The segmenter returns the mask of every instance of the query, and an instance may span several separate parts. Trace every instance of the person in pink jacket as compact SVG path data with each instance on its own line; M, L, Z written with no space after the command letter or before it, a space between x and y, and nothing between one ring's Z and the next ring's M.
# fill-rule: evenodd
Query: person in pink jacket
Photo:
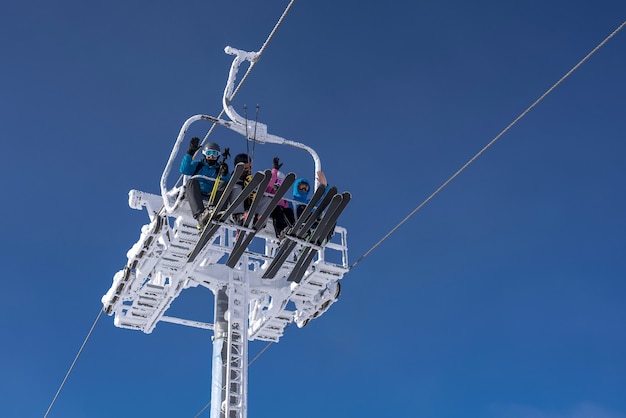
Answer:
M271 177L267 187L266 188L264 196L260 197L263 199L259 203L256 209L256 213L257 215L261 213L266 209L271 199L266 195L274 195L282 183L282 181L284 178L284 174L279 171L283 164L280 162L278 157L273 157L273 167L271 171ZM248 216L248 212L246 211L241 219L240 223L244 224ZM279 206L288 207L288 202L284 200L279 201ZM269 216L273 217L273 213Z

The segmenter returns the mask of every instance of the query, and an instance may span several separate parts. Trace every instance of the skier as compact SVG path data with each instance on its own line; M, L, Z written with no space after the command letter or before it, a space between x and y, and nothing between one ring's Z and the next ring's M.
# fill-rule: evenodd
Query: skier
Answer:
M240 153L234 157L234 164L243 163L244 165L244 170L239 179L237 179L229 198L227 206L231 204L239 195L251 178L251 168L252 160L248 154L244 153ZM249 197L235 209L232 216L236 223L239 223L245 211L249 208L251 199Z
M180 167L180 173L189 176L204 176L188 180L185 186L185 196L190 206L193 217L197 220L199 227L203 227L209 219L211 212L209 207L205 208L204 200L213 200L208 203L214 203L220 187L224 185L224 181L228 181L228 165L223 161L229 156L228 149L225 149L224 158L221 164L218 160L221 154L221 150L218 144L211 142L206 145L202 151L204 158L197 160L193 160L193 156L200 148L198 137L193 137L190 142L189 148L187 152L183 157ZM216 185L218 189L214 189ZM218 181L217 185L214 183Z
M310 186L309 181L305 178L299 178L294 184L292 194L293 200L295 201L292 205L292 209L297 216L299 216L306 205L310 200L309 196ZM327 188L328 183L324 174L322 171L317 171L317 179L321 187Z
M296 217L299 217L309 200L310 184L306 178L298 178L293 186L291 201L286 205L279 205L272 214L272 218L274 223L274 227L277 238L281 239L281 234L294 224ZM317 171L317 179L321 187L327 187L327 179L322 171Z

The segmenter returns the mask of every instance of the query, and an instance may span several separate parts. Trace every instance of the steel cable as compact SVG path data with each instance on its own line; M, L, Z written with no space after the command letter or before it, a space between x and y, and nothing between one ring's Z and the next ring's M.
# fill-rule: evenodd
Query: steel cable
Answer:
M626 20L599 44L553 85L497 135L485 146L429 196L412 211L401 221L360 257L348 267L350 271L379 246L414 215L471 164L498 140L548 95L576 70L626 25Z
M84 348L100 318L104 310L100 309L99 313L96 318L88 333L72 363L63 380L55 395L44 416L46 418L51 410L67 380Z

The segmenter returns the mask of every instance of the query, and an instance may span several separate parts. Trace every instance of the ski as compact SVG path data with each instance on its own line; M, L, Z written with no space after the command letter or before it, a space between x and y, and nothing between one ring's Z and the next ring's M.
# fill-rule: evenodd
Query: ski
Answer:
M336 196L337 188L333 186L326 192L325 187L320 187L315 191L314 195L294 224L289 230L284 238L279 245L279 248L270 264L262 277L265 278L274 278L298 242L290 238L302 238L320 216L323 211L328 205L335 194Z
M263 198L265 192L271 180L271 170L267 169L264 173L264 178L259 185L258 190L255 194L250 207L247 209L248 217L242 222L242 226L247 227L251 227L254 216L250 217L249 215L256 213L258 207Z
M314 194L292 227L288 230L287 234L295 236L299 233L306 221L310 219L309 217L313 211L317 209L321 213L330 202L330 201L337 191L336 187L331 187L326 193L326 187L319 186L314 193ZM317 204L321 199L321 203Z
M242 222L242 227L250 227L252 223L254 216L250 216L250 214L254 214L261 201L271 179L271 170L265 170L263 179L259 185L254 197L250 206L246 212L248 215ZM231 260L233 251L237 250L243 238L244 233L240 230L238 230L237 240L234 247L231 251L231 255L230 255L228 260Z
M314 195L285 237L280 244L279 248L272 262L262 277L265 278L274 278L298 242L292 238L301 239L304 235L320 217L322 213L326 208L337 191L336 187L331 187L325 195L325 187L318 187ZM317 204L321 198L321 203Z
M311 230L307 230L301 238L301 240L311 244L316 244L316 241L322 230L327 223L325 220L328 220L334 213L341 203L343 199L343 195L335 195L332 200L322 219L318 223L315 229ZM305 244L300 248L299 253L296 257L296 262L291 271L288 277L289 282L294 280L298 275L299 270L301 269L309 252L309 246Z
M211 216L203 229L197 242L194 248L189 255L188 262L193 262L199 253L220 227L220 223L226 220L233 212L258 186L265 178L266 174L262 172L257 172L254 176L232 203L223 211L220 210L228 200L229 196L224 192ZM239 179L233 175L229 183L234 182L236 183ZM234 186L230 188L229 195Z
M244 170L244 163L238 163L235 167L230 179L220 198L215 206L215 211L220 211L226 203L228 199L230 194Z
M258 231L263 228L267 220L280 201L295 181L296 177L294 173L289 173L284 179L282 183L277 190L262 213L257 217L249 214L255 213L251 210L248 212L250 219L249 224L253 232L245 231L240 231L236 242L226 263L227 266L233 268L237 263ZM259 196L262 198L265 196L261 195Z
M307 240L313 244L319 246L325 245L325 241L335 226L337 220L351 199L350 192L345 192L340 195L335 196L325 215L318 225ZM312 262L318 250L306 245L302 250L295 265L288 278L288 281L292 281L298 283L302 280L306 271Z

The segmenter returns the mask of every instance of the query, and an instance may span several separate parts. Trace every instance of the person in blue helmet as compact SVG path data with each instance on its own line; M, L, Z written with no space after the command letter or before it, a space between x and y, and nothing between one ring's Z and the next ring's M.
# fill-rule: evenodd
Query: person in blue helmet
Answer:
M204 227L210 216L210 209L205 207L204 200L208 200L211 195L216 179L220 177L220 183L218 187L228 180L228 166L223 160L220 164L218 160L221 154L221 150L218 144L211 142L206 144L202 151L203 158L198 160L193 160L194 154L201 148L199 144L200 141L198 137L193 137L190 142L189 148L187 152L183 157L180 167L180 173L189 176L204 176L189 179L185 186L185 196L190 206L193 217L197 220L200 227ZM228 155L228 149L226 149L224 160Z

